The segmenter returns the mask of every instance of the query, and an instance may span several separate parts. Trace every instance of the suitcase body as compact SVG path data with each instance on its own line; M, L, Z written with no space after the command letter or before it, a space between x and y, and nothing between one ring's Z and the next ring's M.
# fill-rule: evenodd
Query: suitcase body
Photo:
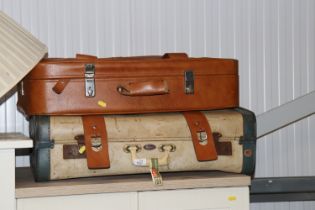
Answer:
M30 133L34 143L34 150L31 159L31 164L37 181L41 181L82 177L125 174L150 173L148 161L152 158L157 158L165 162L158 167L161 172L216 170L248 174L252 174L254 170L255 160L256 128L255 115L251 112L240 108L203 112L211 127L216 144L219 159L210 161L197 161L189 129L182 113L169 113L133 115L105 115L110 163L110 169L88 169L85 155L79 153L80 147L79 141L83 134L82 118L78 116L33 116L30 121ZM132 147L136 148L134 153L130 152Z
M238 76L237 61L230 59L198 58L189 58L184 54L169 53L161 57L108 58L100 59L90 56L80 56L75 59L44 59L27 75L19 85L18 98L18 107L21 112L29 116L34 115L80 115L103 114L147 113L156 112L168 112L192 110L202 110L232 108L238 106Z

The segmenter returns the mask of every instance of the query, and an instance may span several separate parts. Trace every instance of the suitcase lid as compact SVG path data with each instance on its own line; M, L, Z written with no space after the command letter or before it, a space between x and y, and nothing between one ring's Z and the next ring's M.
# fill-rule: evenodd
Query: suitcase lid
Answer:
M105 58L98 58L94 56L82 55L77 55L77 58L51 58L43 59L29 74L26 79L54 79L67 78L71 79L76 78L85 78L85 68L86 64L93 64L95 68L95 78L113 78L130 77L173 76L178 75L182 76L184 71L189 70L193 70L195 75L238 75L238 61L233 59L211 58L189 58L185 53L168 53L162 56L147 56L127 57Z
M0 98L12 89L33 67L45 56L48 51L46 46L37 39L30 33L8 16L0 11L0 76Z

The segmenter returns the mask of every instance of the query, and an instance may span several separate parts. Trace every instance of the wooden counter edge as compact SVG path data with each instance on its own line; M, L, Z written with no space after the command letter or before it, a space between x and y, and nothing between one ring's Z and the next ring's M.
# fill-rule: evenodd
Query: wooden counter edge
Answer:
M33 146L33 142L31 139L20 133L0 133L0 149L9 149L28 148L32 148Z
M86 181L80 182L80 179L73 181L52 182L51 184L48 182L42 184L38 183L28 183L20 184L17 181L16 194L16 198L24 198L39 197L56 196L79 195L86 194L105 193L128 192L153 191L164 190L189 189L202 188L234 187L240 187L249 186L251 180L249 176L233 174L230 175L225 173L223 177L216 175L212 177L211 172L208 177L204 175L200 176L196 172L197 176L187 176L187 172L183 177L182 173L172 174L164 177L162 186L155 186L152 182L149 174L138 175L139 179L132 178L128 180L128 176L120 176L116 180L113 175L109 180L104 179L104 182L100 182L101 178L90 178Z

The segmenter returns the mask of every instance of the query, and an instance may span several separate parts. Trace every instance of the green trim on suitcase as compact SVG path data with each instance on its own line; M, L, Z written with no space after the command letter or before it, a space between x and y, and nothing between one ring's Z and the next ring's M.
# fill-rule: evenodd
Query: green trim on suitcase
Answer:
M256 142L257 138L256 131L256 118L254 113L250 111L243 108L236 108L235 110L242 114L243 118L243 123L244 133L243 138L241 143L243 144L243 165L241 173L249 175L253 174L255 170L256 152Z
M34 176L36 181L46 181L50 180L50 149L51 149L53 145L52 141L50 141L50 117L48 116L33 116L30 120L30 136L33 140L34 142L34 146L33 151L31 155L31 164Z

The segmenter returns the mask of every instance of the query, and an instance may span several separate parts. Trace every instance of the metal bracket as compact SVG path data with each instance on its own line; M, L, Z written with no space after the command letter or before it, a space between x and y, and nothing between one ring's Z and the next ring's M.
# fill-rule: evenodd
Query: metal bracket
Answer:
M297 121L315 113L315 108L314 104L315 100L315 90L309 93L293 100L289 102L272 109L257 116L257 137L259 138L281 128Z
M184 78L185 76L185 93L188 94L194 94L194 76L193 71L189 70L190 71L185 71Z
M85 93L86 97L94 97L95 95L95 68L94 64L86 64L85 67Z
M273 202L296 201L306 201L315 200L315 176L304 176L302 177L274 177L254 178L251 183L250 192L250 199L252 203L259 202Z
M46 142L42 141L39 141L35 142L34 148L35 150L48 148L50 149L54 148L55 141L53 140L52 140L48 142L44 141Z

